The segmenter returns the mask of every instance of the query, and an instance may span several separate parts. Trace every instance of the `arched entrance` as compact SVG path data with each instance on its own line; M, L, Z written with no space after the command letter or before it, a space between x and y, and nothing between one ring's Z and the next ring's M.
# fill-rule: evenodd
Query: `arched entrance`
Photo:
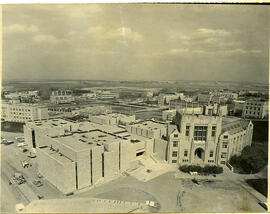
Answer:
M204 150L201 148L197 148L195 151L195 159L200 159L204 161Z

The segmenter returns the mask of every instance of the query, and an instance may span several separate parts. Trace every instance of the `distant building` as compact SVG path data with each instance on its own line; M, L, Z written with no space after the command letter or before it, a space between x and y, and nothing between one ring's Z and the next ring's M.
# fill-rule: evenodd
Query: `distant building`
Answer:
M212 96L213 95L207 94L199 94L197 98L197 101L200 103L210 103Z
M171 109L173 110L166 110L162 112L162 120L165 121L172 121L174 117L176 114L176 109Z
M243 112L244 104L245 106L245 101L241 100L234 100L233 103L233 113L234 115L238 115L241 116Z
M23 123L28 121L48 119L48 108L46 107L35 104L19 103L2 103L2 109L1 118L6 121Z
M211 92L212 95L225 98L228 99L237 100L238 98L238 94L234 92L224 91L222 92Z
M38 95L39 91L35 90L36 91L25 91L13 92L5 94L4 97L7 99L15 99L24 98L37 97L35 98L39 97Z
M114 92L110 91L99 91L101 92L97 93L96 97L99 99L105 100L108 99L114 99L119 97L119 93Z
M166 120L172 121L173 117L176 115L176 111L183 114L187 114L202 115L202 114L212 116L227 116L228 114L228 112L227 105L221 105L216 103L212 104L206 104L190 103L184 102L178 101L180 102L175 103L172 105L170 105L170 107L172 106L176 109L166 110L162 112L162 117L163 121L168 121Z
M218 96L211 94L199 94L197 97L197 101L202 104L216 103L221 104L225 104L225 103L227 100L227 98Z
M245 118L256 118L261 119L268 118L268 101L259 100L253 99L255 100L247 100L244 105L242 115Z
M129 115L120 114L112 113L114 114L110 114L94 115L89 114L89 119L90 121L98 124L109 125L125 125L130 123L135 122L135 115L127 116Z
M130 125L127 125L126 128L128 132L134 134L145 137L150 138L158 138L156 139L162 138L162 137L167 135L167 129L166 124L161 123L152 121L151 120L149 121L145 121L143 122Z
M52 93L50 97L51 104L52 103L57 104L70 103L74 101L75 100L71 90L58 90L56 91L52 91Z
M183 98L184 96L184 94L182 93L176 93L174 94L160 94L158 97L158 103L160 106L164 105L169 104L171 100L175 100L177 99L179 100Z

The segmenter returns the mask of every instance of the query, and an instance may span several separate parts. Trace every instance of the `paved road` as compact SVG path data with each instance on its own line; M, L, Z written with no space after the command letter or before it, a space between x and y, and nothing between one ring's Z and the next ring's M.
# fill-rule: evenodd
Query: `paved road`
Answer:
M27 157L27 153L23 153L20 148L17 147L17 143L15 137L23 135L20 133L14 133L2 132L1 136L8 140L12 140L16 143L8 145L1 144L1 207L0 212L15 212L15 205L18 203L22 203L26 205L35 198L39 195L41 195L45 198L62 198L65 196L58 191L58 190L45 180L42 180L44 186L40 187L36 187L32 182L36 179L38 179L37 172L37 166L36 159L31 159ZM9 180L11 179L15 172L21 172L26 179L27 183L20 187L16 184L9 185ZM21 162L22 160L26 160L33 165L29 168L23 168Z

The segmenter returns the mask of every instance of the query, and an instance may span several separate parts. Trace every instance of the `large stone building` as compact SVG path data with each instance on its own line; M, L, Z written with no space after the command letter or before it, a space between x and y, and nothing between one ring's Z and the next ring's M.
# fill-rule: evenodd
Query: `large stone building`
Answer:
M261 119L268 118L268 101L261 100L257 100L253 99L255 100L247 100L244 105L242 115L245 118L256 118Z
M53 119L51 120L29 122L24 127L25 140L33 149L37 154L38 170L44 177L65 194L94 185L100 182L107 181L115 178L121 173L129 168L131 163L139 156L150 156L153 152L153 139L147 138L129 133L124 129L115 126L101 125L89 122L79 123L75 123L60 119Z
M37 120L48 119L48 108L46 107L35 104L19 103L2 103L2 108L1 117L4 121L17 122L22 123L33 120Z
M154 152L158 155L160 159L165 159L168 163L177 164L212 164L221 165L226 164L232 155L239 155L244 147L252 144L253 124L249 121L243 119L232 117L226 117L202 115L186 114L181 114L180 120L178 126L169 126L168 131L168 136L166 140L160 139L155 139L154 146Z

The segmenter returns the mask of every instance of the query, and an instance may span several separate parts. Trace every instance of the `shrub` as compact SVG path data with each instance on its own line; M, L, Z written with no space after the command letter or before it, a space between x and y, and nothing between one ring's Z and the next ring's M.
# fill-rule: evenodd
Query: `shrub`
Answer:
M223 168L219 166L211 165L207 165L203 167L202 167L198 165L183 165L179 167L179 170L185 173L189 173L190 171L195 172L197 172L204 175L213 174L218 174L223 173Z

